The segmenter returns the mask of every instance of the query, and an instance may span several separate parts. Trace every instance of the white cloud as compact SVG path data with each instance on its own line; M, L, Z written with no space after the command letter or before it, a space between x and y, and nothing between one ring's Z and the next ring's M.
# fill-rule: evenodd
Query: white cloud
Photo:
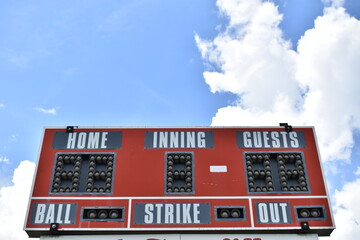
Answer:
M211 63L221 68L221 72L205 72L204 77L213 92L227 91L241 95L241 104L245 106L250 106L266 110L271 110L271 106L278 95L286 91L289 95L294 96L290 101L297 101L296 96L299 95L297 87L294 83L293 70L295 63L295 52L290 49L290 43L282 39L282 33L278 27L282 17L278 12L277 8L270 2L261 3L260 1L218 1L217 3L221 11L230 16L230 25L225 33L221 34L211 42L203 41L197 36L196 39L203 56ZM268 85L263 83L267 81L272 83ZM239 14L245 12L247 14Z
M357 89L360 89L360 83L358 79L360 71L356 63L360 61L360 22L356 19L351 17L345 12L344 8L332 8L326 8L324 16L316 18L314 29L308 30L299 42L298 49L297 78L302 86L308 89L303 107L303 113L307 120L315 123L319 133L319 139L323 149L322 153L327 158L335 157L346 159L350 157L350 151L353 144L353 140L352 129L360 127L360 110L358 106L360 102L360 98Z
M14 134L12 135L11 136L11 137L8 141L8 143L11 143L16 141L19 136L19 134Z
M0 103L0 108L6 107L5 106L5 105Z
M12 181L14 185L0 188L0 224L1 228L0 235L0 239L15 240L23 240L28 239L27 234L23 230L23 226L25 221L25 217L28 203L32 180L34 174L35 164L29 161L25 160L20 163L17 169L15 169Z
M0 157L0 164L1 162L8 163L9 161L10 160L6 157Z
M38 107L35 107L34 110L41 112L45 114L56 115L56 113L57 113L55 108L47 109L42 108Z
M337 191L335 194L336 205L334 206L335 212L334 218L335 216L336 229L331 235L331 240L341 240L345 239L350 240L357 240L360 235L360 205L358 204L360 200L360 177L354 181L346 184L345 184L341 191Z
M360 176L360 167L358 167L356 173L355 171L355 175Z
M353 143L353 129L360 128L360 96L357 92L360 87L360 82L356 79L360 74L360 69L356 64L360 62L360 22L347 14L341 6L341 1L331 1L332 5L324 10L324 15L316 19L314 28L307 31L298 43L298 51L292 50L290 42L284 40L279 25L282 17L274 3L266 1L226 0L218 0L217 4L221 12L229 18L229 24L226 30L211 41L202 40L199 36L194 36L202 56L208 67L208 71L204 72L204 77L212 92L228 91L238 95L238 100L235 105L221 108L213 118L212 125L238 125L242 126L257 125L276 125L280 122L288 122L293 125L306 125L315 126L323 161L338 159L349 160Z
M324 3L329 4L335 7L339 7L343 6L343 5L345 1L346 0L322 0Z

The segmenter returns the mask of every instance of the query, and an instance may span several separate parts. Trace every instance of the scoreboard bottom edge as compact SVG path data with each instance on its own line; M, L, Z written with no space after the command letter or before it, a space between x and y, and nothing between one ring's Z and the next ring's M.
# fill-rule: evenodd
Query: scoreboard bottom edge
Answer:
M63 229L60 228L55 231L51 231L50 228L26 228L24 229L30 238L38 238L42 236L79 235L124 235L132 235L155 234L225 234L294 234L316 234L319 236L328 236L332 233L335 228L333 227L309 227L309 229L303 229L300 225L299 227L277 228L224 228L208 229L202 228L180 229L166 229L162 228L156 229L130 229L108 228L99 229L79 228L73 229L69 228Z

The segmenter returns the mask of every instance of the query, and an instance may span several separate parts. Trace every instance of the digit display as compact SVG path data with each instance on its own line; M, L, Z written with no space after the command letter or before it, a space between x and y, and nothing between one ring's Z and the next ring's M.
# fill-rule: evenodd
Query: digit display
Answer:
M193 193L193 177L194 179L193 172L193 154L190 152L168 152L165 157L166 161L166 168L165 173L166 183L165 190L166 194L176 194L187 193L185 194Z
M246 169L249 193L276 193L287 192L308 193L309 191L308 180L305 167L305 163L303 160L303 154L300 152L249 152L245 153Z
M93 193L112 193L113 172L115 158L115 154L107 153L103 154L65 153L57 153L54 166L54 171L51 189L51 194L78 193L76 194Z

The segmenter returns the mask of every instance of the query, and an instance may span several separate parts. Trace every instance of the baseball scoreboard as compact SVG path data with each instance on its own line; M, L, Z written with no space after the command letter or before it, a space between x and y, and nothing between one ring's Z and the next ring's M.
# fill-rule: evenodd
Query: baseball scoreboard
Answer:
M134 239L138 237L149 240L180 239L177 234L184 234L183 239L190 234L200 234L197 238L228 240L265 240L268 233L275 233L288 239L293 239L294 234L301 236L307 235L316 240L318 236L328 236L335 229L313 127L268 127L264 128L220 127L165 128L92 128L64 127L64 128L45 128L24 229L30 237L45 237L57 234L59 238L68 235L116 235L116 239Z

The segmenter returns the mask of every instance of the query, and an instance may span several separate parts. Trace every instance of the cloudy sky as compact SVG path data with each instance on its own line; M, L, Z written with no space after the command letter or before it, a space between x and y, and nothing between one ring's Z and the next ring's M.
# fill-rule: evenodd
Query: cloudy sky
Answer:
M53 1L38 0L34 1L0 1L0 229L0 239L17 240L28 238L22 230L29 192L44 126L229 126L277 126L279 122L288 122L295 126L315 126L334 212L337 228L329 239L357 240L360 233L360 132L360 66L360 2L356 0L212 0L105 0Z

